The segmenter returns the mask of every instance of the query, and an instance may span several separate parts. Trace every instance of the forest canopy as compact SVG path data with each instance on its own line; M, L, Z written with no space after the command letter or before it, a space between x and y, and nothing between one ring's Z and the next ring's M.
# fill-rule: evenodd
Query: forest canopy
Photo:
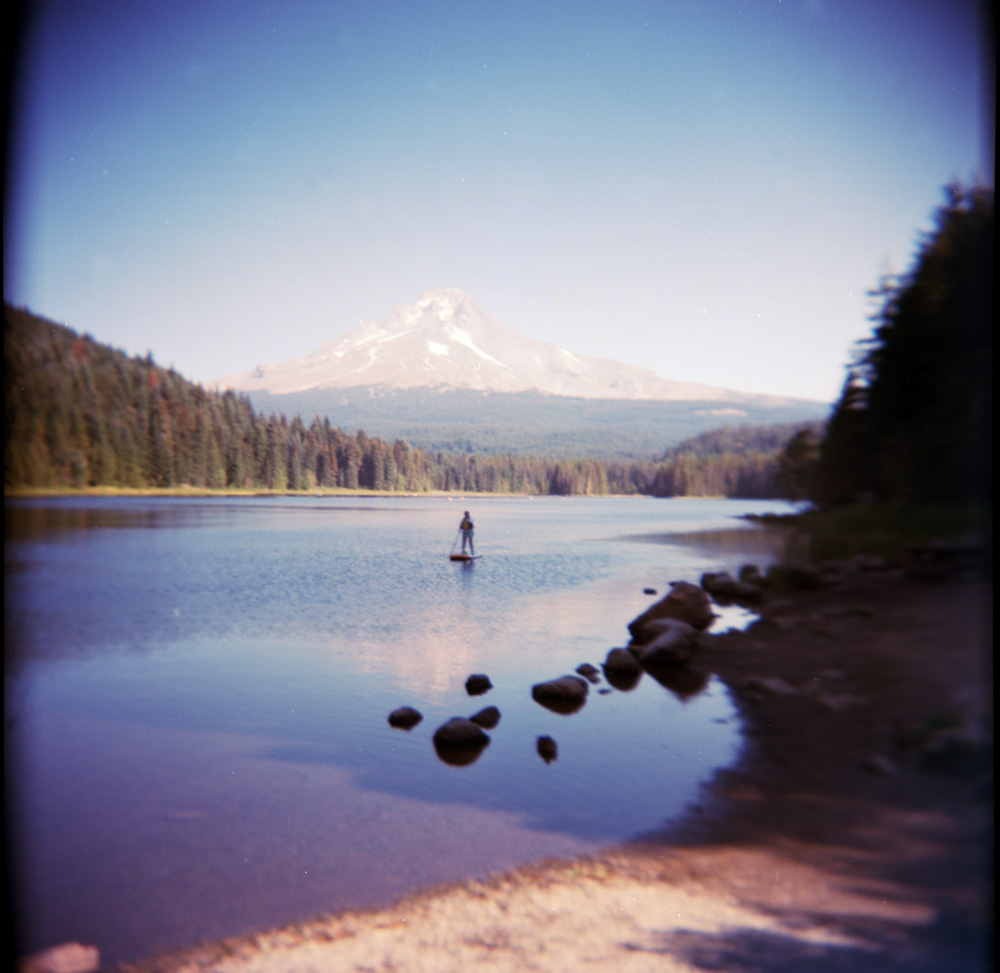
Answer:
M133 357L22 310L5 306L5 489L62 489L125 488L292 491L333 489L417 492L444 491L572 495L641 494L667 496L775 497L785 493L777 474L779 450L802 426L790 425L727 428L707 433L648 460L623 461L423 451L398 438L392 442L334 427L327 419L314 418L307 426L300 417L256 413L245 395L207 390L156 364L151 356Z
M882 281L874 292L873 336L860 343L828 423L727 427L703 434L643 461L423 451L398 438L392 442L335 427L326 419L257 414L245 396L206 390L146 357L132 357L23 310L5 306L5 489L174 488L286 491L334 489L419 492L444 491L579 495L622 494L810 499L821 507L842 506L864 500L929 503L987 502L991 495L993 190L951 186L930 230L922 239L911 271Z
M864 500L940 503L986 502L991 496L991 463L994 192L990 188L950 186L946 191L946 203L936 213L934 229L922 238L912 269L898 278L886 278L872 294L876 304L873 336L860 344L819 449L808 493L821 506L837 506Z

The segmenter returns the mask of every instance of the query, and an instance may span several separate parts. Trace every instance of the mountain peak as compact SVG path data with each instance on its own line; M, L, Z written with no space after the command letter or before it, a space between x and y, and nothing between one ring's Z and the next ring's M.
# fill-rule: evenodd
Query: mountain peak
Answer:
M428 290L415 303L398 306L381 321L368 322L306 356L284 364L258 366L254 371L218 381L219 386L245 392L266 392L277 395L319 390L367 387L379 391L422 388L470 390L505 393L535 391L555 395L583 398L663 400L737 401L741 394L668 380L647 369L574 353L531 337L492 316L457 287Z
M441 288L428 291L415 302L413 306L424 309L431 309L441 312L451 312L468 298L464 291L454 288Z

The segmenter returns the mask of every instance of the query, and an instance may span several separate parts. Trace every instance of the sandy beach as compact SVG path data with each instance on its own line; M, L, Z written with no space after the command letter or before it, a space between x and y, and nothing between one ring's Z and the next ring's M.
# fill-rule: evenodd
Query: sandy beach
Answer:
M767 594L760 621L747 631L707 637L696 665L719 675L730 688L745 724L745 747L737 765L715 775L680 824L585 860L546 863L480 882L469 882L412 895L384 910L339 914L287 928L198 947L122 967L120 973L327 973L331 971L725 971L859 970L968 971L992 969L992 737L991 584L977 579L914 580L898 569L856 571L814 591Z

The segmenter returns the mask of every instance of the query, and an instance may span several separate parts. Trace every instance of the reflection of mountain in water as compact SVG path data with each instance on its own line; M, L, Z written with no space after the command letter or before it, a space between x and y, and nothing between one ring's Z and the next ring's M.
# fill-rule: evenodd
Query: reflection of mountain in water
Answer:
M437 703L462 696L464 682L470 673L487 667L515 673L518 682L534 672L539 679L551 675L546 666L550 646L580 645L578 663L601 663L609 650L629 639L625 622L649 604L639 585L617 585L610 589L600 585L549 593L542 599L532 595L510 601L502 617L478 615L475 598L483 593L470 590L470 602L459 606L437 599L411 610L406 637L390 646L376 640L359 642L349 666L358 670L391 675L395 684L406 693L418 693L423 703ZM716 549L721 560L759 560L766 564L787 558L790 534L783 529L749 527L681 534L629 535L628 540L686 547L695 550ZM757 615L739 607L714 606L719 619L712 631L746 627ZM692 679L674 675L678 696L688 699L694 691ZM666 574L655 582L663 589L673 578ZM515 628L522 634L512 641L507 633Z
M363 640L355 642L345 667L339 641L332 646L337 652L339 665L356 671L389 675L397 686L406 693L418 691L423 702L442 702L450 696L458 695L466 678L475 666L487 634L483 626L471 617L457 619L438 602L412 613L408 633L396 637L390 646L379 640Z

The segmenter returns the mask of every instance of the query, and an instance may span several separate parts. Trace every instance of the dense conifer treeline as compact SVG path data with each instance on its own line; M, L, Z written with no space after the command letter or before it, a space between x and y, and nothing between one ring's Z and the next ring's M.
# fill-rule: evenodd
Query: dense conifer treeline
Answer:
M5 306L5 488L76 488L93 487L231 489L286 491L340 488L400 492L452 491L564 495L651 494L661 496L773 497L782 494L775 478L777 452L799 426L745 427L704 434L652 461L626 462L421 451L398 439L392 444L359 431L348 433L317 417L307 427L300 418L257 414L244 395L210 392L146 357L131 357L22 310Z
M822 441L813 448L799 440L798 472L811 498L823 507L843 506L866 500L914 503L984 503L992 497L991 474L994 192L986 187L947 187L947 203L937 212L935 229L923 238L912 269L901 277L884 280L872 296L878 301L873 337L861 344ZM785 450L785 466L796 465Z
M210 392L155 364L151 357L133 358L24 311L7 307L5 311L5 485L44 487L175 487L289 490L334 487L421 491L434 488L430 459L402 442L388 444L359 432L353 436L318 420L306 428L300 419L257 415L243 395Z

